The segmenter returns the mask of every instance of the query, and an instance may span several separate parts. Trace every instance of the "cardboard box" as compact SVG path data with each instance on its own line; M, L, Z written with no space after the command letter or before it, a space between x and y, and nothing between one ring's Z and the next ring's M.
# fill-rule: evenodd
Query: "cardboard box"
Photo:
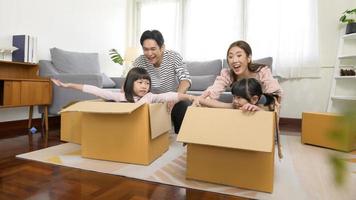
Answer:
M72 143L81 144L81 118L82 112L61 112L66 108L79 102L80 101L75 101L68 103L68 105L64 106L60 112L61 116L60 133L60 140ZM84 101L104 102L104 100L100 99L95 99L91 100L86 100Z
M341 136L344 138L344 142L340 141L336 139L332 138L331 133L336 130L340 130L343 125L341 121L342 116L337 114L331 113L306 112L305 112L302 112L302 132L301 137L302 143L306 144L310 144L342 151L349 152L356 149L356 144L352 142L352 132L343 133L346 135ZM334 132L338 134L338 131Z
M61 111L62 115L64 119L62 127L68 131L71 127L78 131L75 137L71 134L71 140L76 141L80 134L81 152L83 157L121 162L147 165L156 159L166 151L168 150L169 144L169 132L171 128L170 119L166 104L147 104L127 103L103 102L83 101L70 106ZM79 124L73 125L73 122L78 122ZM72 119L75 116L80 118ZM69 120L72 123L66 124ZM66 116L71 118L66 120Z
M181 142L187 143L187 161L186 178L216 183L250 189L267 192L273 192L274 174L274 145L275 123L275 112L260 111L253 113L244 113L239 110L189 107L185 115L177 140Z
M72 143L81 144L81 119L82 113L80 112L62 112L61 115L60 135L61 142L62 141L70 142Z

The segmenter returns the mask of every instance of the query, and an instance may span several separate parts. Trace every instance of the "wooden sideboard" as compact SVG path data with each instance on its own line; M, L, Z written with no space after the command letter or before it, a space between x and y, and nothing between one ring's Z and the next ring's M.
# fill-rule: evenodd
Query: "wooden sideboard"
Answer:
M52 101L52 88L50 80L47 78L43 78L39 76L39 68L38 64L19 62L0 61L0 108L15 107L25 106L29 106L29 117L28 128L30 129L32 126L33 106L38 105L44 105L44 113L42 117L45 129L45 140L47 143L48 137L48 105L50 105Z

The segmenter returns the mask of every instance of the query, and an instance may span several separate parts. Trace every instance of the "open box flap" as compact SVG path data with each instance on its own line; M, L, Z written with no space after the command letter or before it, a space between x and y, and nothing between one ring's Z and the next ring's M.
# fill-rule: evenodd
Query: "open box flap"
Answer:
M206 108L196 107L189 107L186 113L179 133L177 139L177 141L188 143L207 145L230 148L267 152L271 152L273 147L275 128L275 113L266 111L251 112L245 113L239 110L229 109Z
M169 113L168 112L166 103L162 104L163 103L157 103L155 104L149 104L150 125L151 131L151 139L153 139L170 130L172 126L171 123L171 118Z

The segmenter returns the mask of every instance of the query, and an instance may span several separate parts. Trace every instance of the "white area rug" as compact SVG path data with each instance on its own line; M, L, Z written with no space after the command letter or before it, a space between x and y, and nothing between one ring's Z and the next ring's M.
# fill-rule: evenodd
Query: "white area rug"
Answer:
M349 172L346 186L342 188L338 188L333 182L331 170L328 160L329 153L334 153L335 151L307 145L300 144L300 137L283 135L281 139L283 146L284 159L279 160L277 154L275 162L275 172L274 189L273 193L266 193L226 186L185 179L186 153L186 149L179 143L175 142L174 136L172 136L172 143L169 149L165 154L148 166L144 166L90 159L80 157L80 145L67 143L28 153L19 155L17 157L41 162L93 171L129 177L183 187L190 188L244 197L259 199L338 199L356 199L356 152L348 154L341 154L348 159Z

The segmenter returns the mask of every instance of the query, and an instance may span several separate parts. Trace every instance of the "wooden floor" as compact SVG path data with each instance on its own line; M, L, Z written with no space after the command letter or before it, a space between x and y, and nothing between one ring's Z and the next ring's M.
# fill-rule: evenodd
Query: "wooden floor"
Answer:
M178 199L231 200L236 200L247 199L237 197L208 192L171 186L118 176L52 165L31 161L14 158L18 154L28 152L43 148L45 146L40 133L36 133L31 138L27 135L0 139L0 200L11 199L67 199L103 199L108 200L112 199L133 200L158 199L166 199L173 200ZM59 134L59 130L52 130L50 133L48 146L60 144Z

